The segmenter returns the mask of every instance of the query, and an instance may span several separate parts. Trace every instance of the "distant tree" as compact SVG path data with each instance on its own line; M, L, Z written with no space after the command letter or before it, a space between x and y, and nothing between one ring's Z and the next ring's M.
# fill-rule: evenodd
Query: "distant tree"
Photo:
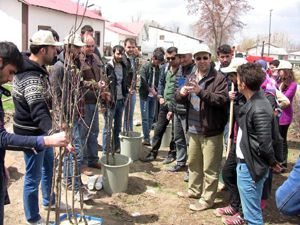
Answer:
M218 46L229 41L230 38L233 38L234 32L235 32L243 28L245 25L240 19L241 15L249 12L252 8L249 4L247 0L187 0L187 4L188 14L195 15L199 16L199 20L195 25L195 33L198 34L197 36L205 39L212 44L214 50L216 50Z
M246 52L247 50L248 49L256 45L256 40L253 38L246 38L242 40L239 45L239 51Z

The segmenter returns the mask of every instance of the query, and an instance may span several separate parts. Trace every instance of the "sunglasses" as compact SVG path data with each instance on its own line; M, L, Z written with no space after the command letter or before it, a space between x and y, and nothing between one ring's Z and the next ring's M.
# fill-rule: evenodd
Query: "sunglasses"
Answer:
M205 56L201 57L197 57L195 58L197 62L198 61L202 60L202 59L206 61L207 59L208 61L209 57Z
M167 61L172 61L176 59L176 57L166 57Z

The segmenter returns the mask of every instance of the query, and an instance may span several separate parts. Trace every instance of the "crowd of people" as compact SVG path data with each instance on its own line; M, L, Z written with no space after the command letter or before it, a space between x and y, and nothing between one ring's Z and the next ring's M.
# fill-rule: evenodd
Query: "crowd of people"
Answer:
M81 173L89 176L93 175L91 168L101 169L98 152L101 147L104 155L107 151L120 152L120 131L133 131L133 117L138 92L139 94L143 139L143 145L152 148L142 161L151 162L157 159L163 136L168 125L172 123L172 138L167 156L162 163L169 164L176 161L174 165L167 168L170 173L185 171L184 181L188 182L187 190L177 192L178 197L197 199L188 208L194 211L201 211L212 208L217 194L220 172L224 180L225 188L231 196L227 206L215 209L216 216L221 216L224 224L264 224L262 212L271 191L273 174L286 172L288 151L287 134L293 115L293 101L297 87L292 65L286 60L274 60L268 63L262 59L251 63L241 58L235 58L231 46L224 44L217 49L217 64L212 61L213 53L207 45L202 43L192 49L178 49L174 47L154 49L150 60L140 65L136 39L129 38L124 41L124 45L115 45L112 50L112 59L104 63L95 44L92 26L84 25L80 34L72 33L59 42L59 35L53 30L39 30L31 37L29 52L21 53L12 42L0 42L0 84L13 81L12 95L15 106L13 122L14 134L7 133L4 127L4 111L1 103L0 108L1 134L0 185L0 225L4 223L4 204L9 203L6 186L8 174L4 164L5 149L23 150L25 163L24 192L24 209L27 224L41 225L46 223L39 213L38 189L41 182L43 207L55 208L56 195L51 193L54 159L53 146L67 147L68 151L65 155L63 167L63 183L66 189L74 188L77 200L81 200L79 190L83 190L83 201L90 200L92 196L80 178ZM276 191L276 201L279 211L289 215L296 215L300 213L299 172L300 161L298 160L289 177ZM104 121L102 146L98 144L99 126L99 117L103 114ZM62 130L72 122L70 137ZM222 166L223 151L227 151L225 164ZM9 91L1 86L1 94L8 95ZM76 183L71 183L74 176ZM71 89L75 85L78 89ZM154 133L150 135L152 128Z

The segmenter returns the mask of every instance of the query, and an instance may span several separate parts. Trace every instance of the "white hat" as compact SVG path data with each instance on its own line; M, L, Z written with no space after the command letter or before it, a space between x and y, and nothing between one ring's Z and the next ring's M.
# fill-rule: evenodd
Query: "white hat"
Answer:
M40 30L33 34L33 35L31 39L30 40L30 45L38 45L55 46L59 46L63 45L63 43L55 41L51 31L45 30Z
M280 62L278 67L276 68L275 69L275 70L286 69L292 69L292 65L289 61L283 60L279 60Z
M194 50L193 55L197 54L198 53L203 52L211 54L210 48L208 47L209 46L203 43L202 43L196 47L196 50Z
M221 68L221 72L226 73L230 73L237 72L237 69L240 65L248 63L246 62L248 61L243 58L233 58L230 63L228 67Z
M80 35L75 33L75 34L73 33L68 35L64 38L64 44L67 45L65 44L70 44L80 47L85 46L86 44L82 42Z

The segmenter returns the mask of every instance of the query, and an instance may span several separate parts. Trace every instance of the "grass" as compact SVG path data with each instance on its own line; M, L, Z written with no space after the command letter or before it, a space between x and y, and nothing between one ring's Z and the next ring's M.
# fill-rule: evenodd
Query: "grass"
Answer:
M3 105L4 110L7 111L14 111L15 107L11 96L9 97L3 95L2 99ZM10 91L12 91L12 84L10 83L6 83L8 84L5 84L2 86Z

